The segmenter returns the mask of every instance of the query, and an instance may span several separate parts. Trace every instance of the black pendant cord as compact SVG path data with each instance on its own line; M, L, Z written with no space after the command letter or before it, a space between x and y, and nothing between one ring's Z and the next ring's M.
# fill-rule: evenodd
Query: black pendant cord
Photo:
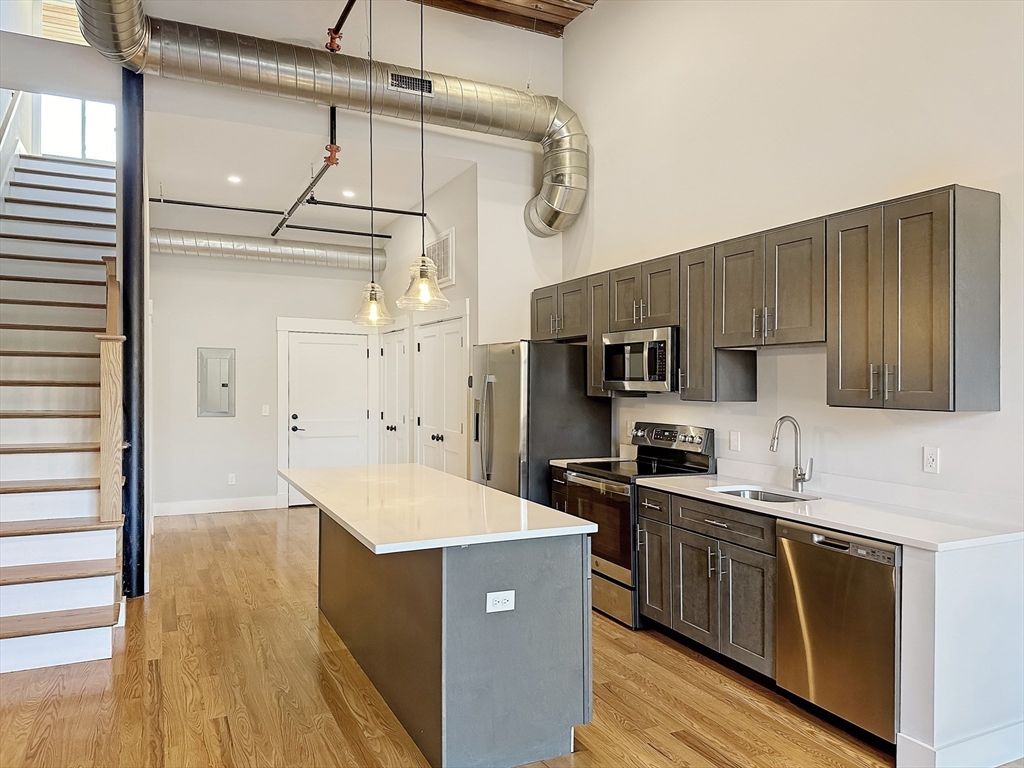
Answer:
M425 224L426 220L425 205L425 158L424 97L425 82L424 59L424 1L420 0L420 93L421 161L421 255L425 256Z
M372 16L373 0L368 0L368 51L369 73L369 167L370 208L371 272L371 283L375 283L375 250L374 201L374 180L373 125L374 67L372 48Z

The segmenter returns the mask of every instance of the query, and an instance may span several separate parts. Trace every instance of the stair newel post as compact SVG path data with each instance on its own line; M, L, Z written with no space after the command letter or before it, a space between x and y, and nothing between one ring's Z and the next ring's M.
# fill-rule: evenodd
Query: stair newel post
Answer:
M108 522L119 521L122 517L122 487L123 483L122 466L123 440L123 391L122 380L124 335L96 335L100 343L100 463L99 516L101 521Z

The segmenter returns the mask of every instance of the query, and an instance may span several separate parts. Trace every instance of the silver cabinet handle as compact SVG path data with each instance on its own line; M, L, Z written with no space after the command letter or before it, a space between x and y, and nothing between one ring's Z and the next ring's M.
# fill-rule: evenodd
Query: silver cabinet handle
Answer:
M552 478L552 482L556 484L566 485L566 481L555 478L554 478Z
M641 506L648 509L652 509L656 510L661 511L662 507L659 505L649 503L646 499L641 504Z
M884 366L883 382L884 396L884 400L889 400L893 389L890 385L890 380L894 379L896 371L896 365L890 366L887 362Z
M556 335L561 329L560 324L560 317L556 314L554 317L554 331Z
M688 388L686 374L681 367L678 370L678 375L679 385L680 389L684 389Z
M752 337L756 338L762 333L758 328L759 313L757 308L752 308Z
M727 574L728 576L728 572L726 569L726 565L730 559L722 557L719 553L719 581L720 583Z
M642 324L644 321L644 301L642 298L639 303L639 309L640 323ZM648 315L649 317L649 312Z
M874 396L875 388L875 380L877 373L877 369L873 363L869 365L869 400L873 400Z
M633 314L632 321L635 325L637 322L637 303L634 299L633 304Z
M766 306L765 306L763 315L764 319L764 330L766 335L775 335L775 333L777 322L777 313L772 309ZM773 322L769 322L770 316Z
M705 518L703 522L710 524L723 528L728 529L728 525L724 523L710 519Z
M554 316L552 315L553 316L549 316L549 331L550 335L555 333L554 322Z
M715 570L713 562L713 559L716 553L712 550L711 546L707 547L708 559L708 578L711 579Z

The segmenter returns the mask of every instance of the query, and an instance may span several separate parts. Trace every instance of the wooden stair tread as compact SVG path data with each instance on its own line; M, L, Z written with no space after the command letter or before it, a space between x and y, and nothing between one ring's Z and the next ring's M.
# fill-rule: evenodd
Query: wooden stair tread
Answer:
M0 220L5 220L61 226L70 226L101 229L116 230L116 224L103 222L85 222L63 219L16 214L0 213Z
M60 208L64 208L82 211L112 213L116 213L116 207L110 206L103 206L56 201L36 200L28 198L24 198L5 196L5 203L12 204L31 205Z
M0 586L16 584L22 584L79 579L118 574L120 570L120 561L114 558L95 560L85 560L0 567Z
M72 187L41 184L33 182L27 182L12 180L8 183L11 188L17 187L21 188L36 189L48 191L65 192L98 196L103 197L115 197L115 192L81 189Z
M70 285L82 285L106 287L106 281L45 277L26 276L14 275L0 275L0 281L46 283Z
M120 607L119 602L112 605L43 613L8 616L0 618L0 639L4 639L110 626L117 624Z
M99 488L100 482L99 478L73 478L71 479L15 480L0 481L0 494L29 493L41 493L86 490L95 490Z
M90 167L99 167L111 169L115 168L115 163L111 161L96 160L81 158L69 158L37 154L23 154L19 156L21 160L29 160L67 165L76 165Z
M52 331L57 332L77 332L99 334L106 333L106 327L82 326L56 325L25 323L0 323L0 330Z
M80 443L32 443L10 444L0 444L0 455L27 454L76 453L98 452L100 448L99 442L84 442Z
M101 385L99 381L78 381L56 380L8 380L0 379L0 387L66 387L97 388Z
M60 351L30 350L6 350L0 349L0 357L46 357L65 358L88 359L99 359L100 353L96 352Z
M14 171L21 173L38 175L50 177L74 179L89 181L115 183L117 179L110 177L71 173L33 168L16 167Z
M40 535L81 532L116 529L122 526L124 520L110 521L101 521L96 517L72 517L70 518L59 518L11 521L0 521L0 537L12 537L32 535Z
M20 299L0 297L0 305L7 304L11 305L32 306L59 307L89 309L105 309L106 305L102 303L72 302L66 301L41 300L33 299Z
M31 254L18 254L2 252L0 258L24 261L31 261L45 263L53 263L70 264L101 267L105 266L101 259L78 258L72 257L61 257Z
M95 247L112 248L116 247L116 241L100 241L77 238L69 238L57 236L4 232L0 232L0 239L23 240L27 241Z
M19 418L100 418L100 411L70 410L63 411L56 410L34 411L0 411L0 419Z

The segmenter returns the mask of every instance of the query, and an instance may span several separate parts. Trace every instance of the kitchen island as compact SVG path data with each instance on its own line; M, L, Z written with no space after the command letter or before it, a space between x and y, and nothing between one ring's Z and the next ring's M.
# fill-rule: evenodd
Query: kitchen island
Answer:
M516 766L572 752L572 727L589 722L591 710L590 558L588 537L598 526L569 515L420 465L407 464L283 470L279 475L319 507L319 608L431 764L435 766Z

